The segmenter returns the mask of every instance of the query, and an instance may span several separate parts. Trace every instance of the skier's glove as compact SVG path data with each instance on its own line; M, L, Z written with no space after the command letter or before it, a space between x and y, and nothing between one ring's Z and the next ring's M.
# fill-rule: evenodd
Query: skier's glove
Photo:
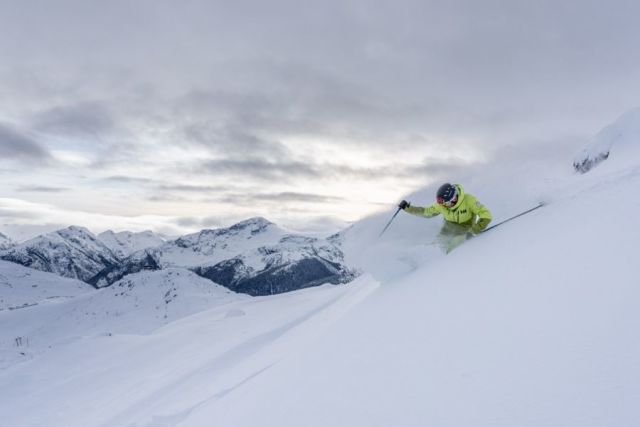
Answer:
M405 201L407 200L403 200L399 203L398 207L403 210L404 210L410 206L410 202Z
M489 224L490 220L482 218L480 218L477 222L473 224L472 228L472 232L475 234L482 233L480 232L484 231L488 224Z

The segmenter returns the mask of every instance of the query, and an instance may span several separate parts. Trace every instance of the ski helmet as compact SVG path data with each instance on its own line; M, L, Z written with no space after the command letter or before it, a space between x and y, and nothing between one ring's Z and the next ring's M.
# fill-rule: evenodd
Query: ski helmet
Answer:
M449 183L444 183L438 190L436 196L437 203L450 206L454 204L457 199L457 190L455 186Z

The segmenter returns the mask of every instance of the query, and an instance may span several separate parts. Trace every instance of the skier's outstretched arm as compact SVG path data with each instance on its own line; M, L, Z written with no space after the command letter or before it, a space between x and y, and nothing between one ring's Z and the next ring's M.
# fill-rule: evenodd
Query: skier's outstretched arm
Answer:
M400 204L399 207L409 214L430 218L439 215L440 213L437 208L435 204L427 207L411 206L410 203L403 200Z

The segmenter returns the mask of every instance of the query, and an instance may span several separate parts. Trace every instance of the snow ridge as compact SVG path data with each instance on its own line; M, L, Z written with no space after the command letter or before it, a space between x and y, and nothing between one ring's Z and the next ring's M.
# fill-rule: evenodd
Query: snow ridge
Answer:
M166 241L156 234L149 230L137 233L126 231L115 233L111 229L97 235L97 238L101 241L108 247L120 258L124 258L135 252L150 248L160 246Z

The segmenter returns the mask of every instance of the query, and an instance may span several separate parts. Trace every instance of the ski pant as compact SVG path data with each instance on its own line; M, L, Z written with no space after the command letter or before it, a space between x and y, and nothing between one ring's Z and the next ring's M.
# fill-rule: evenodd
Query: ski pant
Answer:
M471 233L471 227L468 225L461 224L445 221L441 229L436 237L436 244L446 253L450 252L461 244L466 240L469 233Z

